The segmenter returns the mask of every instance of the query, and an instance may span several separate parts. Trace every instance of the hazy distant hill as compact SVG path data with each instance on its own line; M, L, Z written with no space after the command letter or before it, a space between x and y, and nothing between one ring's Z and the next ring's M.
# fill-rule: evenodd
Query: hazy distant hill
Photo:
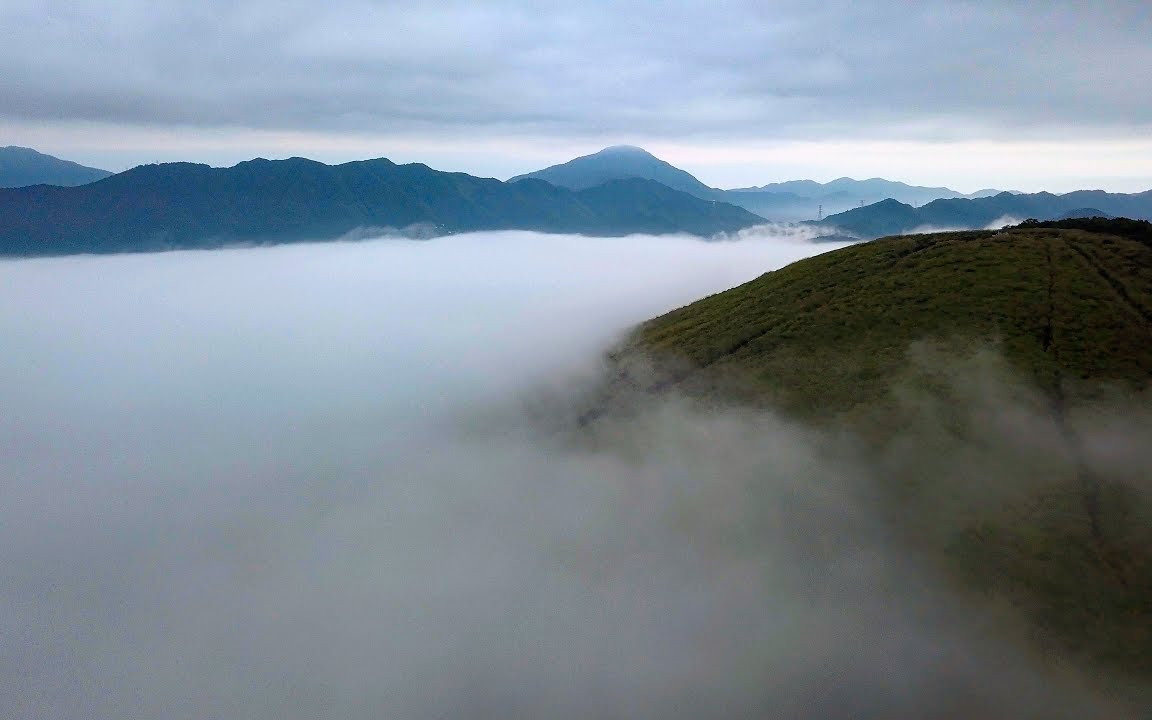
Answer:
M777 221L792 222L816 218L821 210L822 202L788 192L729 191L715 191L714 197L749 210L761 216ZM855 201L847 200L843 202L843 207L855 205ZM824 207L824 213L832 212L828 207Z
M593 187L612 180L638 178L654 180L671 188L710 199L715 191L688 173L656 157L639 147L621 145L606 148L596 153L576 158L568 162L511 178L509 182L532 178L544 180L556 186L577 190Z
M601 408L634 408L636 397L674 392L708 403L768 406L831 428L850 429L863 445L855 465L876 468L873 488L897 537L953 574L973 596L1024 614L1036 646L1058 666L1066 659L1152 680L1152 518L1146 453L1122 463L1107 456L1083 454L1080 436L1112 416L1120 435L1147 422L1146 401L1152 379L1152 224L1128 220L1069 220L1000 231L975 231L885 238L812 257L648 321L612 357L616 370ZM1008 363L1008 370L983 355L965 355L992 349ZM936 354L915 348L922 340L937 344Z
M89 167L41 153L29 148L14 146L0 147L0 188L21 187L39 184L62 186L75 186L90 183L112 175L108 171Z
M1098 217L1108 219L1114 219L1116 216L1109 214L1095 208L1076 208L1063 213L1055 219L1060 220L1078 218L1091 218Z
M301 158L278 161L256 159L226 169L186 163L141 166L88 185L72 188L42 186L0 190L0 253L8 255L116 252L211 247L244 242L272 243L336 238L356 230L421 226L426 235L492 229L516 229L608 235L681 232L707 235L763 223L763 219L733 205L703 200L647 180L628 180L577 192L536 180L511 183L434 170L422 164L397 165L384 158L331 166Z
M769 184L758 187L739 189L744 192L789 192L815 200L822 200L830 208L844 209L846 202L848 206L858 205L862 201L868 204L887 199L893 199L916 206L924 204L936 199L971 198L985 197L1000 194L1000 190L986 189L969 194L962 193L946 187L933 187L915 186L900 182L877 178L859 180L843 177L826 183L820 183L810 180L797 180Z
M690 174L654 156L641 148L630 146L612 146L590 155L579 157L565 163L511 178L509 183L531 178L544 180L558 186L578 190L589 188L614 180L640 178L652 180L703 199L727 202L744 208L763 217L774 219L803 219L808 217L807 206L812 205L812 217L817 207L806 199L793 193L729 192L709 187Z
M987 198L937 200L918 208L894 201L886 201L826 217L821 225L832 226L864 238L870 238L925 229L976 229L999 223L1010 223L1029 218L1045 220L1089 213L1139 219L1152 219L1152 191L1132 194L1121 194L1092 190L1056 195L1050 193L1022 194L1003 193Z
M862 238L873 238L888 235L893 235L919 228L924 225L923 216L912 206L893 199L887 199L874 204L826 217L819 225L834 227L848 232Z

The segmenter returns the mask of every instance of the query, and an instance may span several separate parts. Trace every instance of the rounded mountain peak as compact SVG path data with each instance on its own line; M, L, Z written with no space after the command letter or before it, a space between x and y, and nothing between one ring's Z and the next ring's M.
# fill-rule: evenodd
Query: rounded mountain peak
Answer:
M656 157L642 148L628 145L615 145L603 149L593 154L582 156L561 164L511 178L509 183L528 178L541 179L554 185L580 191L614 180L638 178L652 180L671 188L707 199L713 199L713 190L688 173Z
M640 147L631 145L614 145L605 148L598 152L602 153L618 154L634 154L651 155L646 150Z

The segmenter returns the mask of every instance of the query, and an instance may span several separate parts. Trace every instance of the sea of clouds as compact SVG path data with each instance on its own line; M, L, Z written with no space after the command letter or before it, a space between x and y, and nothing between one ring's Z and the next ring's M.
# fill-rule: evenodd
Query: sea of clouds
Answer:
M1024 711L1079 718L1094 708L1076 691L1050 688L1017 650L980 635L928 571L897 558L852 464L833 457L822 434L761 413L697 414L674 400L654 405L613 442L578 442L540 421L538 397L574 394L598 376L604 352L635 323L835 246L766 230L722 243L675 236L602 239L514 232L193 252L4 261L0 270L0 716L15 718L388 718L1015 717Z

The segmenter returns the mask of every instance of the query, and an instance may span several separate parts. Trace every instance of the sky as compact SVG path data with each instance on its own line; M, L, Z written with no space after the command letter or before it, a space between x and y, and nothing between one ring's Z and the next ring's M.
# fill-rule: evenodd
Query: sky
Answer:
M0 0L0 144L22 145L116 171L144 162L187 160L226 165L254 157L306 156L332 163L377 156L502 179L620 143L640 145L716 187L738 187L796 178L883 177L968 191L991 186L1029 191L1093 188L1132 192L1152 188L1152 6L1142 0L981 2L877 0L576 3L328 0L277 0L178 2L70 0Z
M896 545L889 519L865 489L905 467L939 478L948 512L909 499L944 532L968 488L992 508L1021 487L1016 467L1059 468L1063 438L1055 424L984 392L972 393L977 437L963 453L946 444L965 404L952 402L933 419L931 402L909 397L918 412L907 437L873 463L856 460L860 442L758 411L699 411L671 395L637 406L632 422L592 437L561 432L603 366L603 352L636 322L832 246L760 231L735 242L706 242L683 236L599 238L508 232L453 236L430 242L391 240L0 262L0 378L0 428L0 717L33 719L212 718L678 718L721 717L919 718L948 716L1077 718L1122 716L1062 671L1057 681L1017 645L1003 607L985 616ZM1110 458L1147 456L1149 425L1125 421L1130 438L1108 444Z

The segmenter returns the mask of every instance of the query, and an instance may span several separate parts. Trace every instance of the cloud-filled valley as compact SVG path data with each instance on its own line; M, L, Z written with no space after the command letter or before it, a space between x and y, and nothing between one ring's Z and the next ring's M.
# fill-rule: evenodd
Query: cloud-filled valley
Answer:
M1152 72L1152 3L1129 0L1022 2L752 0L546 4L524 0L262 0L186 3L0 0L0 720L308 720L693 720L1152 719Z
M684 236L598 238L513 232L208 251L0 262L0 407L0 555L0 636L16 640L0 645L0 716L33 718L810 717L1086 717L1106 708L1070 676L1059 686L1012 638L1012 619L967 615L946 582L899 550L861 478L876 470L854 463L853 444L766 413L704 413L674 398L655 404L611 441L574 440L539 415L596 380L604 352L633 324L833 246L767 231L717 243ZM1045 456L1051 428L1038 422L1020 456Z

